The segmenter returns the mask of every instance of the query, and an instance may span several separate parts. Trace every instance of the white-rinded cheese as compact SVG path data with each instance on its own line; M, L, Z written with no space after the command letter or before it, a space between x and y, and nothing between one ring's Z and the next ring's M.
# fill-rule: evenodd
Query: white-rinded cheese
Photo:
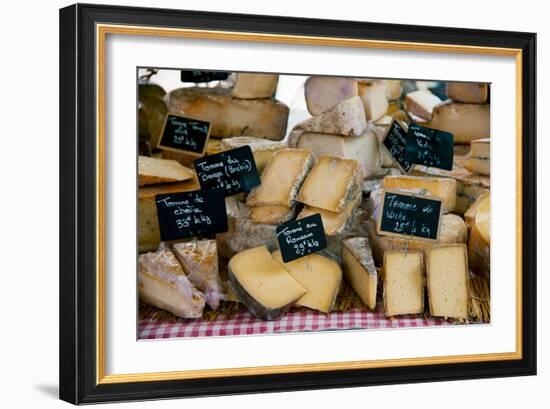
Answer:
M250 146L253 153L254 158L257 170L260 175L263 171L275 152L288 147L287 143L283 141L273 141L260 138L243 136L241 137L225 138L221 140L219 147L219 151L224 151L238 148L244 146Z
M169 108L171 112L201 119L211 122L211 136L221 138L239 136L250 136L275 140L281 140L285 137L289 111L288 107L283 103L271 98L261 99L240 99L232 97L230 89L189 87L174 90L169 95Z
M279 318L308 291L296 281L283 265L274 259L264 245L242 251L231 258L228 265L228 271L229 283L241 302L257 317L266 320L274 320Z
M278 75L273 74L236 73L235 83L232 89L232 95L237 98L244 99L269 98L275 93L278 81Z
M435 247L427 251L426 262L427 286L430 312L431 316L450 318L465 320L468 318L468 266L466 245L462 244L455 244L455 245Z
M384 254L383 296L385 316L392 316L408 314L418 314L424 312L424 278L423 253L412 251L389 251Z
M381 165L381 157L379 144L375 134L370 130L359 136L351 136L343 137L340 135L305 132L300 135L296 144L296 147L310 150L316 158L323 154L328 154L356 160L361 164L365 178L380 171Z
M372 310L376 308L378 276L369 242L366 237L356 237L347 239L342 242L342 255L344 275L346 279L368 308Z
M355 198L362 185L363 179L362 171L358 161L352 159L348 159L327 155L321 155L309 173L301 187L296 198L297 201L311 206L335 212L340 212L351 199Z
M290 207L278 205L262 205L250 207L250 219L256 223L267 224L279 224L284 223L292 219L296 214L294 206Z
M139 186L161 183L182 181L194 178L193 177L193 171L185 167L176 161L143 156L139 156L138 159Z
M487 83L479 83L457 82L447 82L447 96L454 101L465 103L484 103L487 101L489 88Z
M354 97L343 101L331 108L298 124L293 131L306 131L320 133L344 135L361 135L367 127L367 122L363 105L360 97Z
M487 199L479 205L470 234L468 246L468 252L470 267L475 274L489 277L490 273L490 199Z
M385 81L381 80L369 81L371 82L361 81L359 83L359 95L363 103L366 117L370 121L374 121L384 116L388 109L387 85Z
M407 111L411 114L417 116L426 120L430 120L432 116L433 110L436 106L442 102L441 99L429 91L425 90L418 90L410 93L406 95L404 104Z
M408 176L402 175L404 176L386 176L383 180L383 188L408 189L424 189L430 192L431 195L442 199L446 211L451 212L454 210L456 201L456 182L454 179L446 178Z
M387 99L390 101L396 100L400 99L403 89L401 85L401 80L386 80L387 88Z
M180 264L172 252L168 249L161 249L161 250L140 255L138 259L139 269L138 280L139 296L141 300L157 307L171 312L183 318L197 318L201 317L205 303L205 298L203 294L192 286L182 269Z
M490 138L483 138L471 142L470 156L465 166L467 169L474 173L485 175L490 175Z
M332 77L314 76L307 79L304 86L306 104L309 112L313 115L318 115L345 100L349 99L358 95L358 89L357 80L347 77Z
M454 143L469 143L473 140L490 137L490 109L489 104L472 104L456 103L452 103L443 103L434 108L431 121L428 125L429 127L449 132L454 135Z
M488 191L480 195L477 199L467 210L464 214L464 219L469 232L475 224L475 218L480 207L490 206L484 203L490 201L490 192Z
M172 247L172 250L181 264L188 279L194 287L201 291L205 295L206 303L213 309L218 308L220 300L224 299L225 295L223 286L219 275L217 246L215 240L193 240L195 241L175 243Z
M296 195L303 181L313 164L314 160L312 155L307 149L291 149L290 148L275 152L272 157L261 176L261 184L252 189L247 199L248 206L272 205L276 205L289 207L293 206Z
M308 291L295 303L298 305L320 311L324 313L330 313L333 307L341 285L342 279L342 271L338 263L323 256L315 253L306 256L286 263L283 262L280 250L278 250L272 253L273 258L283 265L297 282Z

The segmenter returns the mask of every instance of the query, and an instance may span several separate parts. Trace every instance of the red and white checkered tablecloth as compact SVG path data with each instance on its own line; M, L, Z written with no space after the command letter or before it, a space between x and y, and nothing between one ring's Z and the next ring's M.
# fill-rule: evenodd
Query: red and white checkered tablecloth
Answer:
M389 319L379 312L372 312L356 309L345 312L334 312L328 315L313 311L298 311L290 312L277 321L265 321L255 318L250 312L239 312L229 319L222 318L212 321L203 321L199 319L189 319L172 322L143 319L139 323L139 339L179 338L190 337L228 336L279 333L303 331L310 331L356 329L393 328L434 326L449 325L447 321L443 319L407 316Z

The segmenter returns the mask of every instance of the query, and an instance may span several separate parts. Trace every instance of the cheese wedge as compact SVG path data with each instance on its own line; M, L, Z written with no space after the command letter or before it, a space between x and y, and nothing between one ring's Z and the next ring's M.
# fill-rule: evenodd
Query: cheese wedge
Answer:
M143 156L139 156L138 161L139 186L161 183L183 181L193 178L193 171L183 166L179 163L173 160L169 160Z
M236 73L235 83L232 89L232 96L243 99L269 98L274 95L277 87L278 79L278 75L273 74Z
M475 103L480 104L486 102L489 94L489 87L487 83L456 82L447 82L447 96L454 101L465 103Z
M475 223L475 218L480 208L489 208L490 204L485 203L490 201L490 192L488 191L478 197L476 201L472 204L464 214L464 219L469 232L470 232Z
M442 102L436 95L427 90L417 90L410 93L406 95L404 104L406 111L414 115L426 120L430 120L432 116L433 110L436 106Z
M387 112L388 108L387 85L385 80L376 80L372 81L359 81L359 95L363 103L366 117L370 121L374 121L382 117Z
M485 138L472 141L471 144L470 156L466 164L466 168L472 172L478 174L490 176L490 138Z
M348 238L342 242L342 255L344 275L346 279L368 308L372 310L376 308L377 295L378 275L374 262L369 242L366 237Z
M305 97L307 108L311 115L318 115L345 100L349 99L358 95L358 85L357 80L347 77L332 77L314 76L307 79L304 86Z
M177 243L172 246L172 250L182 266L185 273L192 285L203 293L207 304L213 309L217 309L221 300L225 297L224 289L219 274L217 248L215 240L196 240L194 241Z
M470 267L474 273L482 276L489 277L490 273L490 200L485 200L479 205L470 234L468 246L468 254L470 265Z
M261 99L241 99L231 96L231 89L215 88L187 87L174 90L169 95L169 109L173 112L205 120L211 122L211 136L221 138L239 136L249 136L281 141L285 136L289 111L288 107L283 103L271 98Z
M392 316L410 314L418 314L424 312L424 278L423 253L412 251L389 251L384 254L384 276L383 293L384 311L386 316Z
M362 171L358 161L329 155L321 155L307 176L298 193L296 200L307 205L335 212L340 212L352 198L356 197L357 193L361 188L363 177Z
M184 318L197 318L201 317L205 303L205 298L203 294L192 286L182 269L180 264L172 252L168 249L163 249L156 252L152 252L140 255L138 259L138 280L139 296L142 301L162 309L169 311L178 316Z
M308 291L296 281L284 266L273 258L265 246L261 246L245 250L232 257L228 265L228 273L229 283L239 299L256 317L266 320L277 320Z
M310 152L304 149L286 149L275 152L261 176L261 184L252 189L247 199L248 206L272 205L276 205L289 207L293 206L296 195L306 176L313 164L314 159Z
M327 313L331 312L335 303L342 281L342 271L338 263L323 256L315 253L306 256L286 263L283 262L281 252L278 250L272 253L273 258L284 266L295 280L308 291L301 298L297 300L296 304L305 307Z
M260 175L263 171L275 152L288 147L284 141L272 141L261 138L249 137L235 137L231 138L225 138L220 141L220 151L224 151L238 148L244 146L250 146L253 153L254 158L257 170Z
M360 97L354 97L343 101L331 108L298 124L295 128L300 130L318 133L335 134L347 136L350 135L361 135L367 127L367 122L363 105Z
M490 136L490 106L487 104L466 104L465 103L443 103L434 108L431 121L427 126L452 133L454 136L454 144L467 144L476 139L486 138Z
M430 313L432 316L465 320L468 318L468 304L469 300L468 291L468 266L466 245L462 244L455 244L455 245L436 247L427 251L426 263L427 285Z
M256 223L271 224L281 224L286 222L292 219L296 214L295 207L290 207L278 205L263 205L259 206L250 207L250 219Z
M424 177L412 176L386 176L383 180L383 188L410 189L425 189L433 196L441 198L443 202L446 211L451 212L454 210L456 201L456 182L454 179L446 178Z

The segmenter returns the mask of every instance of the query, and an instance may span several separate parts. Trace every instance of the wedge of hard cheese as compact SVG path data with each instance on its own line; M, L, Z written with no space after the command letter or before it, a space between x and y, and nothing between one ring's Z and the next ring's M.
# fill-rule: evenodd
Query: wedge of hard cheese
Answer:
M351 199L355 198L361 188L363 180L363 173L358 161L329 155L321 155L316 162L307 176L298 193L296 200L307 205L323 209L334 212L340 212Z
M288 147L286 143L282 141L274 141L253 137L241 137L223 138L220 144L220 151L224 151L238 148L244 146L249 146L252 150L257 170L260 175L263 171L275 152Z
M484 103L487 101L489 91L489 87L487 83L456 82L447 82L447 96L454 101L465 103L475 103L479 104Z
M450 318L464 320L468 319L468 266L466 245L462 244L455 244L455 245L435 247L427 251L426 263L427 285L430 312L431 316Z
M232 89L232 95L237 98L246 99L267 98L272 97L276 90L278 81L278 75L273 74L236 73L235 83Z
M359 81L359 95L363 103L366 117L370 121L374 121L384 116L388 109L387 84L385 80L373 80L369 81Z
M480 195L477 199L467 210L464 214L464 219L469 232L470 232L473 227L475 223L475 218L480 208L489 208L490 205L485 202L489 202L490 198L490 192L488 191Z
M239 136L250 136L275 140L281 140L285 137L289 111L288 107L284 104L271 98L261 99L241 99L233 97L230 89L189 87L174 90L169 95L169 109L174 112L205 120L211 122L211 136L221 138Z
M308 291L295 303L298 305L320 311L324 313L330 313L333 308L337 296L342 282L342 271L338 263L321 255L314 253L292 261L284 263L280 251L278 250L272 253L273 258L283 265L297 282Z
M194 288L184 273L180 264L172 252L168 249L161 249L161 250L140 255L138 259L139 269L138 278L139 296L142 301L168 311L182 318L197 318L201 317L205 303L205 297L201 292Z
M193 178L193 171L187 168L176 161L143 156L138 156L138 162L139 186L161 183L183 181Z
M348 238L342 242L342 257L344 274L346 279L368 308L372 310L376 308L378 277L369 242L366 237Z
M490 219L490 199L488 198L479 205L477 210L469 239L468 248L468 252L470 267L474 273L482 276L489 277L490 273Z
M443 103L434 108L431 121L428 126L437 129L449 132L454 135L454 143L461 144L467 144L476 139L486 138L490 136L490 106L487 104L466 104L465 103Z
M456 182L454 179L446 178L407 176L386 176L383 180L383 188L410 189L424 189L430 192L431 195L442 199L446 211L451 212L454 210L456 201Z
M224 289L219 275L217 246L215 240L197 240L195 241L177 243L172 246L172 250L182 266L185 273L191 284L205 295L206 303L213 309L217 309L221 300L225 297Z
M262 205L250 207L250 217L255 223L266 224L281 224L286 222L292 219L296 214L295 206L290 207L286 206L278 205Z
M424 276L423 253L412 251L389 251L384 254L384 262L383 297L385 316L392 316L410 314L418 314L424 312Z
M313 115L318 115L345 100L349 99L358 95L358 85L357 80L347 77L332 77L314 76L307 79L304 86L306 104L309 112Z
M404 104L407 111L412 114L426 120L430 120L432 116L433 111L436 106L442 102L436 95L427 90L416 90L406 95Z
M232 257L228 265L228 276L230 285L239 299L256 317L266 320L277 320L308 291L296 281L284 266L273 258L265 246L261 246L245 250Z
M465 165L467 169L474 173L489 176L490 174L490 138L483 138L471 142L470 156L468 160Z

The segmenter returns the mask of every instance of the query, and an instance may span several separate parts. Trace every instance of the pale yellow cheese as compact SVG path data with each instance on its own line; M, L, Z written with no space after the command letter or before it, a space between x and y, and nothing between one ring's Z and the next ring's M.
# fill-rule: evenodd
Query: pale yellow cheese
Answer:
M347 77L334 77L314 76L307 79L304 86L305 99L308 110L312 115L318 115L345 100L349 99L358 95L358 85L357 80Z
M387 99L391 101L396 100L398 100L401 96L403 89L401 84L401 80L386 80L387 88Z
M194 178L193 177L193 171L185 167L176 161L143 156L139 156L138 159L139 186L161 183L182 181Z
M368 308L372 310L376 309L378 278L378 274L374 262L369 242L366 237L356 237L347 239L342 242L342 262L344 273L346 279Z
M287 143L283 141L273 141L260 138L242 136L244 137L235 137L222 139L219 146L219 151L225 151L238 148L244 146L249 146L252 150L258 174L261 174L271 159L274 153L279 150L284 149L288 147Z
M487 101L489 90L489 85L486 83L458 82L447 82L447 96L454 101L465 103L484 103Z
M279 224L284 223L290 220L294 217L296 212L294 207L290 207L278 205L262 205L258 206L250 207L250 219L256 223L271 224Z
M484 175L490 175L490 138L483 138L471 142L470 156L465 166L467 169L474 173Z
M416 90L406 95L404 104L406 110L410 113L426 120L430 120L432 116L433 110L436 106L442 102L436 95L427 90Z
M436 247L427 251L426 266L428 296L429 302L430 314L433 316L466 320L468 317L468 267L466 246L463 244L454 244L456 245Z
M469 232L471 230L475 222L475 218L480 208L490 207L490 204L486 203L490 201L490 192L488 191L480 195L477 199L468 209L464 214L464 219Z
M370 121L374 121L382 117L388 109L387 85L385 81L381 80L377 80L373 81L359 81L359 95L363 103L366 117Z
M237 98L244 99L269 98L275 93L278 81L278 74L266 74L244 73L236 73L235 83L232 89L232 95Z
M427 126L452 133L454 136L454 143L469 143L473 140L490 137L490 108L489 104L472 104L456 103L443 103L434 108L431 121Z
M431 195L442 199L446 211L451 212L454 210L456 201L456 182L454 179L446 178L424 177L414 176L386 176L383 180L383 188L408 189L424 189L430 192Z
M330 313L333 307L341 285L342 279L342 271L338 263L321 255L314 253L286 263L284 263L280 251L278 250L272 253L273 258L282 264L299 284L308 291L295 303L298 305L320 311L324 313Z
M420 252L410 251L406 252L394 251L389 251L384 254L384 267L383 292L384 310L386 316L392 316L408 314L418 314L424 312L424 277L423 254Z
M471 269L476 274L488 277L490 274L490 229L490 199L482 202L478 208L470 234L468 246L468 255Z

